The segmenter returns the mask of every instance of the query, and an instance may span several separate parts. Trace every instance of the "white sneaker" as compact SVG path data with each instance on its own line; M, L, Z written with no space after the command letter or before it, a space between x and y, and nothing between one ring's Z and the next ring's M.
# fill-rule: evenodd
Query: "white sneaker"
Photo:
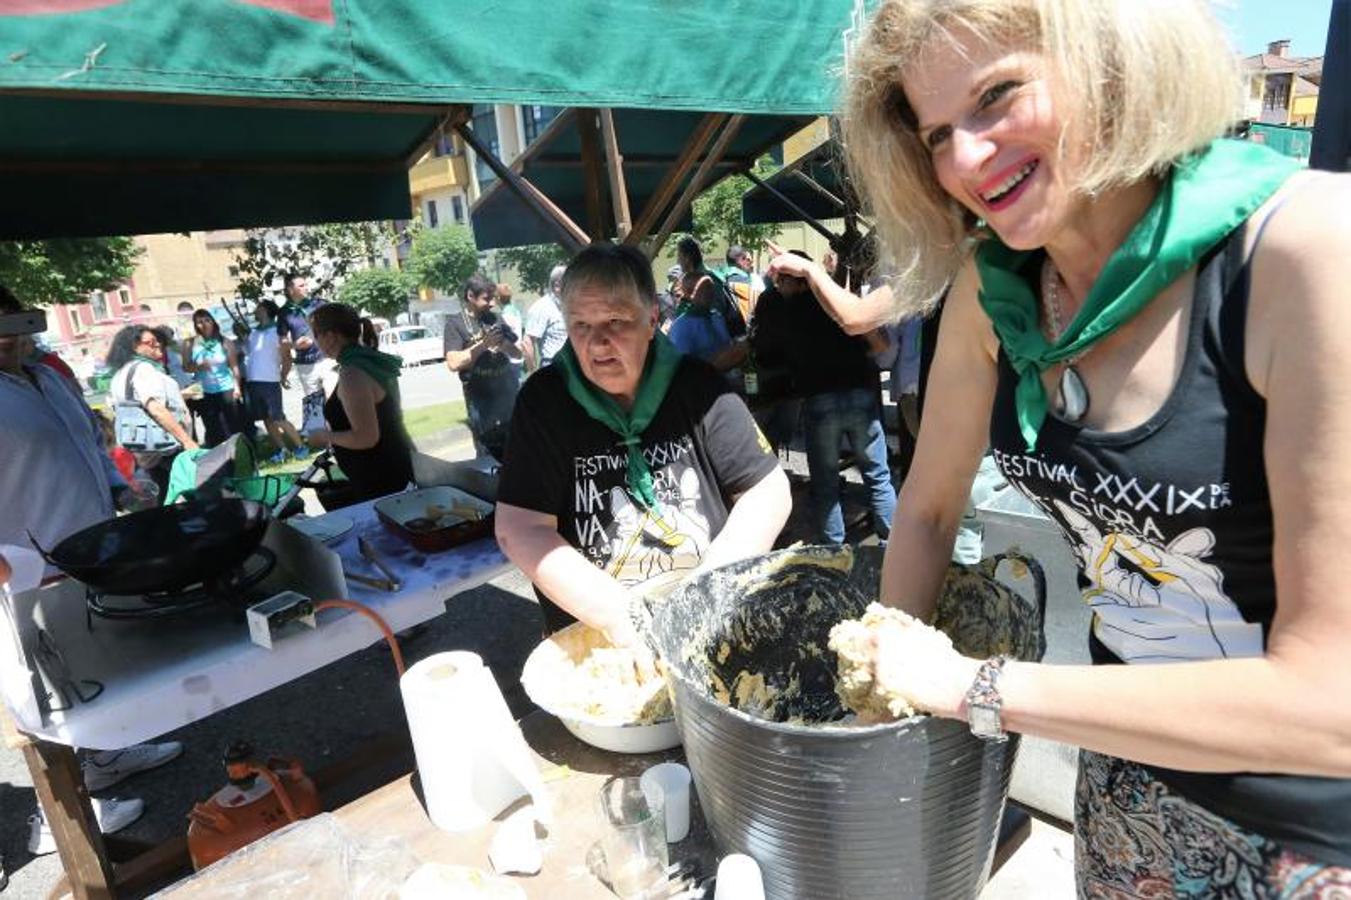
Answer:
M144 808L144 801L138 798L120 799L107 799L91 798L96 820L103 834L112 834L126 827L135 821L142 815ZM57 849L51 829L39 807L39 812L29 816L30 834L28 844L29 852L35 856L50 854Z
M91 793L106 789L139 772L154 768L173 760L181 754L183 747L180 742L171 741L157 744L143 744L116 751L101 751L90 753L81 764L86 787Z

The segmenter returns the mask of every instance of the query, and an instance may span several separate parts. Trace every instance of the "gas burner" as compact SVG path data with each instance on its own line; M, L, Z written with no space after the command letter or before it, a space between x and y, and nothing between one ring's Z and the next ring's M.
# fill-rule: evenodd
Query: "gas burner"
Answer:
M258 547L251 556L238 566L213 580L173 591L148 593L129 597L114 596L87 589L87 624L92 630L92 616L109 619L136 620L164 618L183 614L214 605L238 605L244 594L257 586L272 572L276 562L276 553L265 547Z

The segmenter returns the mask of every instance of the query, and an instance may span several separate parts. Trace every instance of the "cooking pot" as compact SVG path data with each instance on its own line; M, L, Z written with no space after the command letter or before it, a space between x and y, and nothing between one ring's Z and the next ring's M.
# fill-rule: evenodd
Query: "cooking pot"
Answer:
M834 690L836 659L828 647L828 631L839 621L861 615L869 601L877 600L882 554L875 548L807 547L779 551L712 570L681 587L653 609L653 636L666 667L677 721L702 808L720 854L743 852L761 864L767 900L880 900L976 897L988 875L1019 738L992 743L973 737L965 723L922 715L887 724L861 726L849 723ZM1046 581L1035 561L1010 553L976 566L950 566L934 622L965 654L981 657L1004 653L1026 660L1039 660L1046 647L1042 630ZM1014 576L1032 576L1032 603L994 578L995 568L1008 559Z
M138 512L103 521L66 537L50 551L37 548L50 565L105 595L127 596L178 591L196 584L208 583L240 565L260 546L269 523L268 507L256 501L228 498L197 499Z

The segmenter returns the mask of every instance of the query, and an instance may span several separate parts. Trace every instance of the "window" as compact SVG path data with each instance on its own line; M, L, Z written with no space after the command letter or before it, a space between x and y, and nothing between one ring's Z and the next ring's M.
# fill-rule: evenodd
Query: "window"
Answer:
M126 307L132 304L131 296L127 289L119 289L118 293L121 306Z
M93 291L90 296L90 303L93 315L95 321L103 320L109 318L109 313L107 305L106 296L103 291Z
M472 113L471 126L479 140L487 147L494 156L500 156L500 147L494 106L490 104L474 104ZM485 189L498 178L482 157L476 157L476 172L481 189Z
M73 334L82 334L86 329L77 307L68 307L67 312Z
M194 308L192 304L185 301L178 304L176 308L177 313L186 315L194 312Z
M555 106L545 106L534 105L523 107L522 114L525 144L528 145L534 142L539 135L558 115L562 108Z
M451 198L452 219L457 223L462 224L465 222L465 215L463 199L460 196L456 195Z
M433 228L438 228L438 215L436 201L430 199L427 203L427 219L428 227Z
M239 278L239 267L236 265L229 265L227 269L228 276L232 278Z
M438 135L433 151L433 156L437 157L454 156L458 155L458 150L452 136L442 131Z

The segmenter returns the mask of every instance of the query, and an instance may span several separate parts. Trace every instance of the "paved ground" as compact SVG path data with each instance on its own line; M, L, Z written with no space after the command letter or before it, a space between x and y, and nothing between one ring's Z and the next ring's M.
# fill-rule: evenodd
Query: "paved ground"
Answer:
M106 792L114 796L139 796L147 802L146 815L123 833L129 837L158 842L183 832L190 804L211 795L224 781L219 755L232 741L244 739L269 752L296 756L311 770L350 754L372 738L406 729L393 666L382 642L283 687L168 736L186 743L184 757L157 771L139 776ZM516 714L522 715L532 707L518 685L520 670L540 631L539 611L525 578L513 571L484 586L451 599L444 614L403 645L408 664L444 649L470 649L482 655L494 672ZM34 859L26 852L27 816L36 808L31 782L19 753L0 748L0 850L12 879L3 900L38 900L46 897L61 875L56 854ZM1066 834L1038 823L1032 839L986 892L985 898L1055 898L1072 896L1072 856ZM423 367L404 375L405 397L440 403L459 395L458 382L440 367ZM336 805L348 801L413 768L411 753L386 759L380 769L345 785L341 794L327 798ZM853 475L846 491L852 538L863 537L862 488ZM789 459L789 470L795 473L796 510L803 510L805 459L796 452ZM464 438L428 451L451 460L473 454ZM806 526L798 513L785 533L785 541L805 536Z

